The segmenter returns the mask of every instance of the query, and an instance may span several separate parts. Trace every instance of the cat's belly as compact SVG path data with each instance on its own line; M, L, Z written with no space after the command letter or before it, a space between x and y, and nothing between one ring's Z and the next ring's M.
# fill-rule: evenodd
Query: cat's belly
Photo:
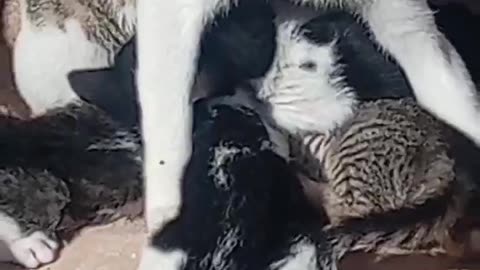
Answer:
M33 115L39 115L52 108L64 106L78 99L68 81L68 74L72 71L77 69L98 68L110 66L112 57L106 49L88 39L79 22L74 19L70 19L64 22L64 30L55 25L49 25L37 27L27 22L23 24L15 45L14 59L15 79L19 92L31 109Z

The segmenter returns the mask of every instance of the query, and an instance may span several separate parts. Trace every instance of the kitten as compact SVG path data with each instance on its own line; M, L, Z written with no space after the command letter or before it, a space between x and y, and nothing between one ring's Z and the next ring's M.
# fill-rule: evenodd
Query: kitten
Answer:
M302 148L293 156L300 157L311 156L314 160L310 164L317 163L308 169L311 176L320 181L323 204L333 226L338 226L350 219L357 219L405 209L414 209L425 204L429 201L441 198L447 205L445 213L438 217L438 221L432 223L430 228L417 228L410 233L417 234L415 240L398 242L397 249L406 253L410 250L431 245L435 240L437 245L445 243L445 232L451 229L457 220L463 216L463 208L468 198L466 190L467 183L462 183L462 177L455 175L454 161L449 152L449 146L443 132L447 128L423 110L411 99L399 99L360 103L353 116L336 129L328 133L308 135L301 139L300 145L292 148Z
M351 251L372 248L385 248L382 254L397 252L392 245L410 235L418 226L427 224L442 214L442 204L437 201L423 205L423 211L390 211L390 215L351 220L331 229L322 231L326 221L313 212L299 186L284 162L271 152L268 135L256 113L247 108L221 105L208 106L209 101L201 101L195 106L194 155L182 183L182 193L185 203L178 219L166 225L165 230L156 234L151 242L159 254L164 254L165 264L174 269L210 269L214 267L235 267L242 269L335 269L338 260ZM303 28L311 39L315 40L317 49L331 51L325 55L336 55L340 60L346 83L354 97L359 100L411 96L411 91L399 67L382 56L364 33L364 29L347 13L329 11L308 23ZM69 78L75 78L74 88L79 96L86 95L102 104L117 90L109 87L119 78L132 75L133 60L108 70L73 73ZM125 84L118 90L134 100L135 94L132 84ZM458 216L454 214L439 220L437 233ZM336 58L329 62L332 68L339 68ZM410 103L400 103L399 110L403 111ZM431 233L422 231L424 239L432 237ZM313 61L317 71L324 67ZM422 110L422 117L432 118ZM192 233L192 224L195 224L195 231L203 233ZM362 75L371 75L369 80L363 79ZM234 204L240 196L243 203ZM376 244L385 240L384 246ZM329 44L337 36L335 44ZM326 42L319 44L320 38ZM99 88L92 89L92 84Z
M135 217L141 214L143 208L137 204L142 202L141 173L141 158L140 135L133 129L124 129L96 107L85 103L71 105L64 108L49 112L38 118L26 120L5 116L0 117L0 145L4 154L0 160L0 202L1 228L0 241L6 242L18 263L30 268L49 263L55 259L60 247L57 236L70 237L81 228L87 225L105 224L124 216Z
M63 210L70 201L70 194L68 188L62 180L45 170L15 166L3 166L0 170L0 242L6 246L13 258L8 257L4 259L15 261L28 268L35 268L42 264L55 260L60 245L56 240L55 228L61 223Z
M141 168L142 160L136 95L133 82L135 70L134 40L130 40L117 56L114 67L100 70L78 71L69 74L68 78L76 93L82 100L47 112L35 118L24 121L11 117L0 117L0 135L4 157L0 162L0 169L5 168L6 181L13 183L4 185L0 212L7 214L5 226L11 224L12 230L5 229L6 236L15 238L15 246L9 238L1 239L7 241L18 262L27 267L34 267L52 262L60 247L55 236L70 237L82 227L110 222L121 216L136 217L143 209L137 202L141 202ZM219 70L210 74L209 83L219 92L228 92L230 84L257 76L266 70L273 54L273 23L267 24L268 18L239 25L238 21L243 19L242 12L232 13L232 18L223 20L207 34L204 49L205 53L201 61L203 70ZM261 57L242 55L257 47L256 52L263 52ZM226 39L223 31L239 34L237 39ZM35 195L25 196L32 189L38 189ZM257 69L247 69L253 60ZM219 58L217 54L224 54L230 57ZM55 190L56 185L65 189ZM230 67L222 71L222 67Z
M361 35L348 33L347 28L327 26L328 14L322 18L317 18L301 27L291 22L281 25L278 38L282 38L286 46L279 48L275 66L260 84L260 98L266 99L275 120L284 120L279 126L294 125L315 125L315 118L323 124L330 123L323 133L298 133L293 135L292 154L297 168L303 169L304 174L320 183L314 185L308 184L308 180L304 179L309 188L316 187L319 194L309 198L324 208L331 223L331 228L327 229L327 235L332 237L334 263L349 250L374 251L381 255L406 254L417 252L439 253L444 252L459 252L450 237L449 232L463 214L475 181L472 167L459 166L451 149L460 135L452 135L452 128L438 120L421 108L412 98L408 98L410 87L400 73L392 73L391 86L399 87L375 93L364 87L377 87L388 86L388 79L381 73L370 73L376 66L366 69L364 75L371 76L371 83L356 79L352 80L351 65L347 64L350 44L344 34L356 36L355 41L364 40ZM406 225L402 222L389 225L388 233L382 231L382 224L390 219L399 221L400 217L418 221ZM352 228L352 223L358 226L373 226L378 228L358 234L354 231L349 234L344 227ZM331 106L341 101L349 102L347 107L350 111L346 114L338 114ZM362 101L382 96L398 98L375 101ZM354 27L348 18L344 16L343 25ZM362 73L361 69L355 69L359 77ZM313 112L305 116L305 108ZM314 107L321 102L325 102L324 106ZM395 78L404 83L395 84ZM336 18L342 18L342 14L336 14ZM395 64L383 64L387 68Z
M192 148L191 131L193 118L190 100L192 86L197 72L197 60L202 32L214 17L233 6L236 1L223 0L187 1L151 1L142 0L138 1L138 30L137 35L139 68L137 82L142 114L142 134L145 144L146 212L147 223L150 231L161 230L164 224L178 216L182 201L180 189L182 176L190 158ZM305 0L292 2L317 7L336 6L357 14L367 23L379 44L396 59L405 72L420 103L440 118L456 127L475 141L480 143L480 129L476 122L480 113L474 86L464 64L452 46L438 30L434 23L432 13L425 1L399 0L382 1L370 0ZM304 127L319 132L318 128L328 127L336 124L353 112L347 108L350 104L348 99L331 99L339 105L329 105L332 111L327 122L323 124L310 121L300 121L298 127L286 114L286 119L279 119L279 123L287 123L286 128L293 132ZM152 248L148 248L143 251L141 269L165 269L161 262L164 256ZM313 114L316 110L307 105L305 114ZM168 82L167 87L158 87L158 81ZM165 196L157 196L160 189ZM179 36L178 29L183 29Z
M316 255L315 246L304 233L310 231L309 227L318 228L322 226L323 219L308 205L299 183L285 161L272 151L270 138L258 115L249 108L242 105L226 105L227 101L234 102L238 96L225 97L202 99L195 103L195 122L193 135L195 146L194 157L188 167L182 183L186 203L178 220L167 226L167 232L154 236L153 245L170 252L184 262L180 269L202 269L238 267L238 269L288 269L295 266L308 267L309 263L306 259ZM135 76L129 71L134 67L121 60L121 65L107 70L77 72L71 75L72 85L79 96L88 95L93 103L98 102L107 108L104 98L113 88L109 87L116 79L125 76ZM135 99L135 90L126 83L120 90L128 102ZM124 103L115 104L118 99L109 104L114 108ZM93 85L100 87L95 91L89 87ZM116 119L122 119L122 114L117 114ZM125 125L131 122L127 117ZM192 232L192 223L196 229ZM321 235L321 232L311 233Z

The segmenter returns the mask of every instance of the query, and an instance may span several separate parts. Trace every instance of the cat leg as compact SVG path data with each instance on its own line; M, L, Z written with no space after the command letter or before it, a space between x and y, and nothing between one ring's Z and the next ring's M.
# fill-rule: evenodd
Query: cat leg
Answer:
M27 18L22 18L22 26L14 44L13 57L14 78L20 94L30 108L33 116L37 116L52 108L62 106L79 99L70 86L67 76L72 70L85 68L106 67L109 63L109 57L107 51L98 45L88 40L79 22L73 19L68 19L65 23L65 29L61 29L54 25L37 26L29 22Z
M480 144L480 106L474 85L462 59L448 40L440 33L435 24L432 12L429 8L425 0L399 0L377 1L372 0L367 4L360 4L357 11L361 14L370 27L378 43L395 58L404 70L419 103L434 114L459 130L478 144Z
M138 55L138 75L137 79L139 100L141 105L143 136L145 147L145 157L144 170L146 185L145 191L146 201L146 216L148 229L152 232L161 229L166 222L176 217L181 203L180 186L185 166L188 162L191 154L192 109L190 104L191 90L196 72L196 62L198 56L201 36L206 23L213 15L217 8L228 5L229 0L208 0L152 1L140 0L137 7L138 17L137 49Z
M44 233L40 231L34 232L27 236L21 233L21 229L16 221L8 216L0 213L0 240L5 242L13 256L15 261L27 268L36 268L42 265L53 262L56 258L60 245L54 240L50 238Z

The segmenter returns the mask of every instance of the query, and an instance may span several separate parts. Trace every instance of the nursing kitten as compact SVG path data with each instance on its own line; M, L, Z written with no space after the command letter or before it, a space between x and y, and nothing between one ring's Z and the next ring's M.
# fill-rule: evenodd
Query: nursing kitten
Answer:
M99 70L77 71L68 75L70 83L82 100L51 110L40 116L27 120L22 120L11 117L0 117L0 146L4 154L0 160L0 180L5 180L0 191L0 213L6 217L0 220L0 226L5 229L0 233L0 240L5 241L19 263L30 268L49 263L55 259L60 247L56 235L69 238L84 226L108 223L122 216L135 217L142 212L141 179L142 151L141 138L138 129L139 120L136 94L133 81L135 73L135 41L130 39L117 55L114 67ZM206 34L204 52L201 60L202 70L206 70L208 87L219 93L231 92L230 85L258 76L268 68L274 49L273 39L274 35L273 23L268 21L268 17L239 24L243 19L244 9L223 20ZM235 35L233 39L226 39L225 32ZM256 63L254 69L247 68L252 62ZM265 15L269 9L260 11ZM219 57L220 53L229 57Z
M303 149L292 155L304 158L308 156L314 159L307 168L309 175L319 183L323 204L333 226L339 226L351 219L367 219L371 216L407 209L414 210L432 200L444 201L445 212L429 225L421 226L398 238L381 244L405 253L428 247L433 244L440 245L447 243L448 232L459 218L463 216L463 208L468 200L467 189L470 183L455 173L454 160L449 152L449 146L443 131L448 128L423 110L411 99L384 100L360 103L352 117L333 131L323 134L315 134L302 137L300 146L296 146L291 149Z
M124 216L135 217L142 213L141 160L140 134L134 130L123 128L96 107L84 103L75 104L50 112L34 119L24 120L6 116L0 117L0 146L4 154L0 159L0 229L0 241L5 242L14 256L15 261L29 268L34 268L54 261L61 246L57 236L71 237L81 228L88 225L105 224Z
M431 196L435 198L413 209L395 211L388 203L382 208L366 209L373 213L364 219L338 215L346 221L322 232L324 220L311 212L296 181L285 168L286 164L269 152L267 135L256 113L245 108L232 108L220 104L207 109L196 110L196 119L194 127L194 156L181 185L185 203L178 219L168 224L164 232L156 234L152 244L158 251L173 256L165 263L172 264L183 261L171 269L208 269L215 267L235 265L243 269L335 269L337 263L345 254L355 250L366 251L374 250L383 255L400 253L442 251L438 250L421 250L422 244L439 239L449 241L448 234L435 234L446 231L462 211L453 214L449 211L462 204L442 204L443 197L437 200L436 194L422 193L416 203ZM379 53L362 28L350 14L329 11L303 26L316 47L335 59L325 59L327 64L319 65L316 57L304 68L317 71L317 80L325 78L320 71L326 67L342 71L331 75L332 81L341 75L352 96L364 111L363 118L370 119L375 112L387 110L386 118L404 111L424 120L427 127L431 120L435 125L443 126L409 99L365 103L361 100L385 97L407 97L413 95L399 67ZM78 72L71 75L72 83L79 96L85 95L101 104L106 104L108 97L118 90L126 96L136 96L132 84L126 84L117 89L110 87L117 80L126 76L133 76L131 72L134 60L109 70ZM451 157L439 156L439 166L441 170L443 161L446 168L452 165ZM447 178L443 186L439 185L440 193L454 185L453 179ZM446 145L433 136L430 142L444 152ZM420 244L407 238L418 233ZM238 197L246 198L239 204L234 203ZM420 132L412 134L421 138L427 136ZM288 80L289 72L278 78ZM302 84L300 75L297 82L300 88ZM441 131L429 129L434 135ZM251 170L259 165L263 170ZM204 159L208 152L212 159ZM277 171L284 176L278 179ZM208 121L196 121L205 117ZM192 231L192 224L196 224L196 229ZM407 244L397 243L405 239ZM118 105L117 112L124 105ZM336 36L335 43L329 44ZM198 218L198 213L202 213L202 218ZM388 111L391 106L396 110ZM91 88L95 84L97 90ZM444 217L445 209L449 209Z
M391 73L393 81L383 76L382 72L372 72L377 66L353 69L353 77L348 55L352 44L345 35L352 35L347 28L330 26L326 15L315 19L301 27L290 22L281 26L279 35L288 45L279 49L275 67L260 84L260 99L267 99L267 109L276 121L285 121L279 126L284 126L291 122L295 125L315 125L316 118L323 126L325 133L302 133L292 134L291 155L296 168L301 170L306 188L316 188L315 192L309 191L310 199L326 211L331 223L325 232L331 238L333 263L349 251L373 251L380 255L401 255L419 252L434 254L448 252L459 254L461 250L450 237L450 232L463 213L475 183L469 168L462 168L456 164L457 156L452 154L451 144L454 132L452 128L438 120L421 108L411 96L410 87L401 73ZM417 220L409 225L396 221L402 219ZM343 25L352 25L353 17L343 19ZM362 40L361 31L353 31L358 38L353 40ZM357 224L358 228L349 233L344 228L353 228L353 224ZM373 92L367 87L377 87L378 92ZM387 68L395 65L387 62L383 65ZM305 109L311 109L310 114L305 114ZM312 106L321 102L325 106ZM363 228L365 233L355 233ZM308 184L312 179L318 183ZM336 18L342 18L341 11ZM347 110L343 115L339 110Z

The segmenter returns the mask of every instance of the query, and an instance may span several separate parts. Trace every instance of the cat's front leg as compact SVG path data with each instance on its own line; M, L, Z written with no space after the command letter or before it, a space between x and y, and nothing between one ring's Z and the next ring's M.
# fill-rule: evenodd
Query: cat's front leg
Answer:
M379 44L395 58L404 70L417 98L419 103L438 117L458 129L480 145L480 105L474 85L464 63L453 46L436 27L433 15L425 0L371 0L369 4L362 3L357 7L359 12L367 22Z
M163 225L177 216L181 202L180 186L185 166L188 162L191 154L191 143L192 111L190 102L191 90L196 70L196 61L199 49L200 40L204 24L203 1L193 0L165 1L159 0L155 1L139 0L138 5L138 31L137 35L138 57L138 71L137 84L141 110L145 161L144 166L147 226L151 233L162 229Z

